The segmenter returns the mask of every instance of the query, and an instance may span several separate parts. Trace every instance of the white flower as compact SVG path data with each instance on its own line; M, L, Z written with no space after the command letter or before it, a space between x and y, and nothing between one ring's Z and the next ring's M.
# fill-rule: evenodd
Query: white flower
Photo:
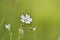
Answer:
M34 31L37 29L35 27L31 29Z
M5 24L6 29L10 30L10 24Z
M37 30L36 29L36 27L30 27L29 29L33 31Z
M24 30L20 28L19 31L21 34L24 34Z
M21 15L21 20L23 23L30 24L31 21L32 23L32 18L29 17L31 16L27 14L24 16L25 15Z

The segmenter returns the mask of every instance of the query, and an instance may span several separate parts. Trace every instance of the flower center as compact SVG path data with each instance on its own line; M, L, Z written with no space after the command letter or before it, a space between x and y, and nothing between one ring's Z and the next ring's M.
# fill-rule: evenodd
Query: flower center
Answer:
M26 23L27 21L25 18L24 22Z

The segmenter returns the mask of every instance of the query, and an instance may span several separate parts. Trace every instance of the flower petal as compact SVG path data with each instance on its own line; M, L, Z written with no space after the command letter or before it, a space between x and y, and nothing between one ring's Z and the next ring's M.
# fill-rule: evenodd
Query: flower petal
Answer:
M24 18L24 15L19 16L22 18Z
M31 16L27 14L26 13L26 18L29 18Z
M27 21L26 24L30 24L30 21Z
M10 29L10 24L5 24L6 29Z
M26 18L24 16L21 20L23 22L23 24Z
M32 22L32 18L29 18L28 21Z
M24 24L24 19L22 19L21 20Z
M35 29L37 28L33 28L33 31L37 30Z

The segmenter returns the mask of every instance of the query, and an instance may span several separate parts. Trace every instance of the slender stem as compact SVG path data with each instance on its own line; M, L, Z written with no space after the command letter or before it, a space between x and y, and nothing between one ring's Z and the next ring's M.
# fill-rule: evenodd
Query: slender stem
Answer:
M19 40L24 36L21 35L20 37L20 34L18 40Z
M19 32L19 35L18 40L19 40L24 36L20 34L20 30ZM20 28L24 29L23 28L24 24L21 24Z
M12 34L11 30L9 30L10 40L12 40Z
M20 35L18 39L19 40L20 40Z

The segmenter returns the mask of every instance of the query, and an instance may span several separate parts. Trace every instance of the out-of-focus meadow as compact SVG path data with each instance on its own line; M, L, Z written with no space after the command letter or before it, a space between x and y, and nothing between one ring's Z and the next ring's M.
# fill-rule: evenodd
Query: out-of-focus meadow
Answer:
M60 35L60 0L0 0L0 40L9 40L10 36L9 38L9 31L5 28L5 24L6 24L10 23L11 25L11 29L13 33L13 35L12 40L17 40L19 36L18 33L18 28L19 28L21 24L20 19L20 15L28 13L26 14L30 14L33 19L33 21L31 25L27 25L25 29L26 29L25 34L23 36L20 40L58 40L58 38ZM29 26L33 26L37 28L37 30L35 32L27 30L26 28Z

